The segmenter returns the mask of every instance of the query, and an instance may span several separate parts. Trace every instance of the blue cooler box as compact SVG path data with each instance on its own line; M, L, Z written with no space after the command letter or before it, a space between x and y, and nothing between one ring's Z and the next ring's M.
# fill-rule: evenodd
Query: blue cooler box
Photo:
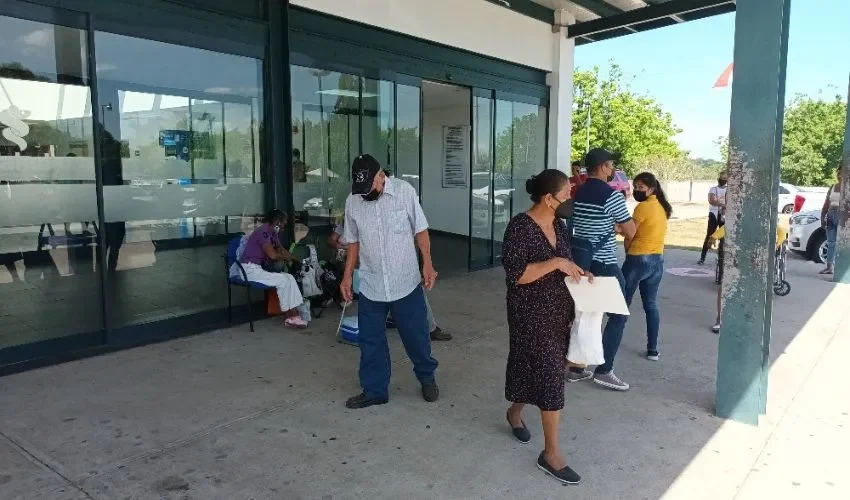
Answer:
M359 334L358 317L354 316L349 317L345 317L342 321L340 326L339 337L342 342L357 345L359 341Z

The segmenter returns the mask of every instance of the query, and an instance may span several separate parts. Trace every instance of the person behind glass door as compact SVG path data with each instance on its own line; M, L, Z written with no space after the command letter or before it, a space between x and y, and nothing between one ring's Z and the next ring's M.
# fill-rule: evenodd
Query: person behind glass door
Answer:
M566 225L561 219L568 218L570 183L565 173L554 169L548 169L526 181L526 191L530 194L533 205L531 209L512 218L504 233L502 261L506 276L506 297L510 344L506 370L505 397L511 404L507 411L507 420L516 439L527 444L532 437L522 418L523 407L528 404L540 408L545 445L536 462L539 468L563 483L574 484L580 482L580 476L568 466L559 444L559 421L564 402L567 351L575 312L575 305L565 281L566 276L577 281L584 275L593 278L571 261L570 236Z
M346 408L359 409L388 403L391 365L386 333L387 314L393 312L401 338L420 384L423 400L434 403L440 397L435 377L438 362L431 356L431 345L427 324L424 288L430 290L438 277L432 262L427 221L411 184L393 177L388 177L374 157L364 154L356 158L352 165L352 191L346 200L344 238L348 244L344 276L340 288L345 302L353 299L353 273L359 262L360 291L358 309L360 360L359 376L362 393L347 400ZM423 263L421 274L416 250L418 246Z
M821 219L822 225L826 231L827 239L827 244L826 267L818 274L825 275L830 275L834 273L834 267L837 250L837 234L839 222L839 214L841 190L841 167L836 170L836 182L829 190L821 211Z
M294 182L305 183L307 182L307 168L306 164L302 161L301 157L301 153L299 149L295 148L292 151L292 166L293 176Z
M664 192L655 176L647 171L636 175L633 181L633 197L638 204L634 211L633 218L636 228L635 237L625 245L626 257L622 270L625 281L625 298L630 306L634 295L639 289L646 317L647 331L647 360L659 361L658 338L660 323L660 313L657 302L658 290L664 274L664 246L668 220L673 212Z
M725 207L725 197L728 178L727 173L724 171L719 174L717 185L711 188L708 195L709 209L709 215L706 234L700 258L698 262L701 265L705 263L706 256L712 241L711 237L721 224L722 218L722 212Z
M295 279L292 275L281 272L272 272L265 270L287 262L297 262L296 258L281 246L279 238L280 233L286 223L286 215L278 209L271 209L265 218L265 223L255 229L248 238L240 261L245 271L247 280L274 287L277 293L286 326L296 328L307 328L307 322L302 319L297 310L304 301Z
M573 223L574 233L573 237L593 242L599 245L592 257L592 261L589 271L596 276L616 277L624 293L625 283L621 268L618 263L615 231L623 235L624 239L628 242L635 236L635 226L623 195L612 188L609 184L616 170L615 162L620 156L600 148L593 148L585 156L585 165L588 170L588 178L577 191L574 203ZM568 377L571 382L592 379L596 384L616 391L626 391L631 386L614 375L613 363L622 340L625 325L628 317L623 315L608 314L608 321L602 335L605 363L596 367L594 374L580 367L571 367Z

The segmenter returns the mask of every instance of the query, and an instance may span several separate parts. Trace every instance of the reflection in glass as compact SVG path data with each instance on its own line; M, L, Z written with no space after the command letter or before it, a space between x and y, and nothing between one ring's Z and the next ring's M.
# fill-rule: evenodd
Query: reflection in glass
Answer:
M473 103L473 128L474 138L473 142L472 187L471 194L472 222L470 246L472 268L487 266L492 263L493 200L493 189L491 181L493 170L492 140L493 114L493 99L475 96Z
M421 112L421 90L417 87L398 84L396 88L397 96L397 125L395 133L397 140L397 164L394 172L396 176L410 182L419 193L420 189L420 134Z
M513 177L515 189L524 191L526 180L545 169L545 149L546 115L545 108L532 104L513 102L512 136L513 148ZM513 215L530 209L531 204L530 200L519 204L516 200L513 207Z
M102 169L109 297L108 319L112 328L225 307L227 290L221 285L221 255L228 240L240 232L249 232L256 215L264 210L263 175L258 147L259 123L262 96L261 62L254 59L96 31L100 116L103 124Z
M100 284L97 274L98 234L90 94L86 76L85 35L81 30L0 16L0 177L0 334L0 349L57 337L102 330Z

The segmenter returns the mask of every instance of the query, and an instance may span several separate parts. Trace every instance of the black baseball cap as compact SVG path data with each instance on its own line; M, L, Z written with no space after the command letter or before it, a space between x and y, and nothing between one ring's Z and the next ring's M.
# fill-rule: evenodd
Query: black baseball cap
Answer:
M377 176L381 169L380 163L372 156L368 154L364 154L359 156L353 161L351 173L352 177L352 194L359 195L366 195L371 191L375 177Z
M589 169L594 168L608 161L618 161L622 156L618 153L614 153L602 148L592 148L585 156L585 167Z

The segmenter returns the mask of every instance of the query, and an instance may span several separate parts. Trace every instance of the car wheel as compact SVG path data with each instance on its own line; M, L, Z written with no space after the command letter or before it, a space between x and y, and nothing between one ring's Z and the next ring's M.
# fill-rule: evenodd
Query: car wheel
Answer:
M789 204L784 206L781 213L784 214L790 214L793 212L794 206L793 204Z
M808 258L813 261L821 264L826 262L826 248L827 244L825 231L822 229L818 229L811 236L808 246Z

